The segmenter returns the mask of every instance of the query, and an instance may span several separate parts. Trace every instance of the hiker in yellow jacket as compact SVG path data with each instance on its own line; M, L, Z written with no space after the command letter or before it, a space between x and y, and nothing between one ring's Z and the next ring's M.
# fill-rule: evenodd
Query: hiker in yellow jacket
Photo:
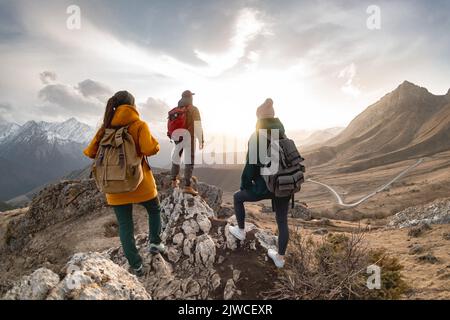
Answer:
M133 204L142 204L147 210L149 218L149 236L150 238L149 249L151 253L164 252L165 248L160 239L161 228L160 207L156 183L150 168L145 160L142 162L143 172L143 180L135 191L118 194L106 194L107 203L113 207L119 224L119 230L120 238L124 252L134 273L139 276L143 275L143 270L142 259L135 245L132 209ZM88 157L94 159L99 148L99 144L107 128L118 128L128 126L128 132L132 136L135 143L138 155L143 156L151 156L157 154L160 149L159 143L151 134L148 126L144 121L140 120L139 114L136 108L134 97L126 91L120 91L108 100L104 116L103 124L88 147L84 150L84 154Z

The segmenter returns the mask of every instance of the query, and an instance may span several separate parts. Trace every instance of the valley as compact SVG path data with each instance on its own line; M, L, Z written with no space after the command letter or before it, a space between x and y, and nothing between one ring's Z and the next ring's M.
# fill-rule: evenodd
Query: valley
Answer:
M345 129L324 143L299 148L307 163L306 180L296 198L296 206L290 211L289 225L292 233L316 243L327 241L328 237L362 235L368 250L380 250L397 259L402 269L402 276L409 289L401 294L400 299L450 299L450 142L447 138L450 133L450 112L449 95L435 96L422 88L406 82L361 114ZM111 209L105 206L103 198L88 179L89 167L64 175L63 182L57 182L35 193L30 207L6 212L0 216L0 254L3 258L0 279L0 295L10 289L16 280L40 267L45 267L59 274L70 257L77 252L107 252L114 262L123 264L118 249L110 249L119 246L118 227ZM225 226L233 222L233 194L239 187L243 165L214 165L195 168L195 174L200 182L201 197L193 201L201 208L203 199L214 211L215 215L211 220L217 242L224 246L221 250L238 250L228 254L227 264L243 269L252 286L242 286L241 298L259 298L255 288L269 289L265 281L275 276L274 270L265 263L263 250L259 247L254 251L246 244L237 246L228 239L223 243L220 234ZM263 234L277 234L276 221L269 200L246 204L248 220ZM165 169L153 169L165 210L172 210L177 192L170 189L170 174ZM147 220L144 210L136 206L135 227L141 244L145 236ZM158 258L178 269L177 256L172 252L166 257ZM145 281L154 294L167 298L148 277ZM227 297L227 289L221 286L225 293L210 293L213 298ZM255 276L252 268L262 268L264 272ZM237 260L241 251L247 254L243 260ZM220 271L221 276L230 277L230 272ZM389 125L381 126L388 121Z

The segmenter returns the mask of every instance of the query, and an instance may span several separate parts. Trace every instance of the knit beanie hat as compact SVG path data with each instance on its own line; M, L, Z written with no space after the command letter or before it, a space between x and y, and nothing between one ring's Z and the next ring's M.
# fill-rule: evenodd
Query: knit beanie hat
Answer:
M275 114L273 106L273 100L270 98L269 98L259 107L258 108L256 114L258 119L274 118Z

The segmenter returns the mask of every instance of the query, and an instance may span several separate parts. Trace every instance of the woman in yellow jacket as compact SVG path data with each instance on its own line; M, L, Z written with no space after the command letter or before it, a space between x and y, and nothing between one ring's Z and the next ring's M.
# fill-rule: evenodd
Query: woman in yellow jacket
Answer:
M149 250L152 253L164 252L165 248L160 239L161 228L160 207L155 180L149 166L146 161L142 162L144 176L143 180L136 190L131 192L119 194L106 194L107 203L113 207L119 224L119 233L122 246L126 257L134 273L139 276L143 275L143 270L142 259L138 252L135 243L132 210L133 204L140 204L144 206L148 212L149 222L149 237L150 239ZM102 138L106 128L117 128L128 126L128 131L133 138L136 146L138 155L145 156L151 156L157 154L160 148L158 141L152 136L147 124L141 120L135 105L135 100L133 96L126 91L120 91L108 100L104 116L103 124L90 144L84 151L86 157L95 158Z

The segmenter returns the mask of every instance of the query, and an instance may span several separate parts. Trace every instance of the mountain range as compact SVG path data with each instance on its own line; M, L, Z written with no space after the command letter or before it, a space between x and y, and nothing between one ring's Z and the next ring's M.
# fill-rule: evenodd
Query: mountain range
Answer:
M52 180L57 179L68 172L85 167L90 161L83 156L81 151L88 141L94 134L93 128L72 118L66 121L55 123L30 121L22 125L4 122L0 124L0 177L0 201L4 201L29 191Z
M450 90L444 95L434 95L424 88L407 81L405 81L393 91L387 94L356 117L341 133L317 147L308 150L306 157L310 166L332 165L336 164L340 166L342 171L358 171L411 158L418 158L432 155L443 151L450 150Z
M296 141L309 167L335 167L342 172L353 172L404 160L429 156L450 149L450 90L444 95L434 95L425 88L406 81L359 114L346 128L332 128L313 132L301 131L289 133L290 137ZM86 168L90 161L84 157L81 151L95 132L93 128L73 118L63 122L55 123L30 121L22 125L4 122L0 124L0 201L4 201L36 190L47 183L68 175L70 172ZM204 181L218 185L227 190L234 190L239 182L241 166L228 167L205 167L197 169L196 174ZM156 167L169 168L172 145L165 136L157 135L161 145L161 153L151 159L151 164Z

